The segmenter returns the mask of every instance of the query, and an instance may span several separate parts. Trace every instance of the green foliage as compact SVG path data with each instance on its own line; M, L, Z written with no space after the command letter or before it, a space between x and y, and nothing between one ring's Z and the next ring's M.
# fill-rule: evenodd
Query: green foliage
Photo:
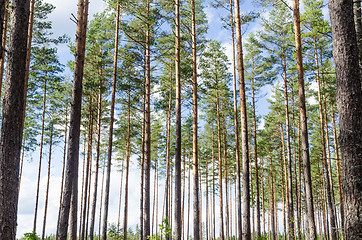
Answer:
M25 233L23 238L20 239L22 240L40 240L40 237L35 233L37 232L31 232L29 233Z
M164 237L170 236L172 234L171 229L168 223L168 219L166 217L164 220L163 218L162 224L158 225L160 226L160 233L159 235L147 236L147 239L152 240L160 240Z

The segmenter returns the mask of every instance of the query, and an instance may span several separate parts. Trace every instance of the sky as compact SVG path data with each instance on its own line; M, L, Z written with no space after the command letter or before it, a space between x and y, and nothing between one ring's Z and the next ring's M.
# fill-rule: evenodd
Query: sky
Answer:
M35 201L35 197L38 166L39 153L35 152L32 156L28 156L24 164L19 199L17 235L19 239L25 232L32 232ZM55 150L53 157L51 168L51 177L46 229L46 234L55 233L58 214L60 190L60 185L62 150L60 145ZM70 20L71 14L77 15L77 1L73 0L44 0L56 6L55 11L48 17L53 24L53 31L55 36L66 34L73 40L75 35L76 27L75 23ZM229 31L223 28L219 18L226 12L218 11L210 7L205 8L209 24L209 31L207 37L213 39L221 41L227 55L231 63L232 57L232 49L230 35ZM139 169L132 163L130 172L129 211L128 217L129 226L134 229L139 222L139 200L140 192ZM113 167L111 178L109 216L109 223L116 223L118 215L118 204L120 185L120 173ZM45 191L47 176L47 161L48 157L46 148L43 156L40 193L37 227L37 232L41 234L43 222ZM266 114L268 110L267 98L271 98L271 86L263 88L261 95L266 95L258 101L257 110L259 114ZM58 47L58 53L61 63L65 65L69 61L75 58L71 55L67 45L63 44ZM91 0L89 6L89 19L91 19L94 13L103 11L107 5L101 0ZM162 213L163 191L164 187L163 183L164 179L160 179L159 192L159 221ZM256 23L252 23L245 28L245 35L249 32L256 32L261 26ZM255 7L249 2L242 4L241 9L251 9ZM79 186L81 186L82 163L80 163L79 180ZM67 69L67 73L71 78L71 72ZM153 195L153 183L150 191ZM99 203L97 206L97 216L99 211ZM96 223L96 229L98 229L98 220ZM266 17L267 12L261 14ZM121 216L123 215L123 207L122 209ZM151 177L153 180L153 171ZM122 198L122 205L124 201ZM82 161L82 155L80 159Z

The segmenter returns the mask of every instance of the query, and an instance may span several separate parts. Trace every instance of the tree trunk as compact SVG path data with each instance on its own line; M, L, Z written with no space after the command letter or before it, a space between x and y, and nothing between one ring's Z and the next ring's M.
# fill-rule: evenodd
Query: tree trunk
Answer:
M256 238L258 238L261 236L260 215L260 204L259 183L259 173L258 160L257 139L257 130L256 113L255 94L255 90L254 75L251 80L252 80L252 108L253 112L254 138L254 150L255 166L255 170L256 190ZM254 64L254 59L253 61L253 66ZM254 65L253 68L254 70Z
M60 191L60 198L58 214L58 223L59 221L61 210L61 206L63 193L64 179L65 171L66 153L67 145L67 141L68 119L68 104L66 107L65 120L65 124L64 141L63 153L62 168L61 186Z
M110 118L109 131L109 135L107 165L107 170L105 190L104 206L103 215L103 220L102 239L105 240L107 239L107 231L108 217L109 195L110 187L111 167L113 140L114 115L115 107L115 96L117 80L117 65L118 55L119 33L119 29L120 7L120 3L118 0L117 3L116 24L114 49L113 70L113 82L112 86L111 109Z
M344 232L344 216L343 197L342 183L341 170L341 160L339 156L338 141L337 136L337 132L336 128L335 119L334 105L332 102L331 106L332 114L331 112L332 118L333 129L334 143L334 147L336 159L337 173L338 183L339 193L340 209L341 221L342 235Z
M43 150L43 145L44 141L43 140L44 136L45 118L46 109L47 91L47 79L45 79L44 84L43 102L42 119L41 132L40 141L39 160L38 168L37 185L36 195L35 204L34 218L33 225L33 232L36 232L37 215L39 198L40 181L41 169L42 158Z
M7 72L5 81L1 131L0 148L0 239L4 239L15 240L16 236L17 217L19 173L19 165L21 149L23 128L24 124L23 113L25 108L24 99L24 83L26 67L26 44L28 27L29 11L29 0L22 1L14 0L12 3L13 10L11 14L11 28L7 62ZM0 15L4 16L2 12Z
M286 67L286 57L283 51L283 57L282 61L284 77L284 86L285 108L285 117L286 129L287 151L287 172L285 172L286 176L286 184L288 191L286 194L288 203L287 206L288 207L287 212L288 229L287 233L288 235L288 239L293 239L295 238L294 233L294 215L293 198L293 194L292 171L292 159L291 155L290 132L289 104L288 91L287 74Z
M89 172L90 166L92 162L92 153L93 133L93 113L92 100L92 96L90 96L89 105L89 117L88 122L89 120L88 129L87 153L86 168L85 182L84 184L83 209L80 210L83 211L82 216L82 221L80 224L82 227L80 238L82 240L85 238L87 239L87 237L85 234L85 227L86 219L87 207L89 176Z
M175 62L175 67L176 89L176 132L175 155L175 219L176 223L175 230L175 240L181 240L182 234L181 204L181 140L181 97L180 66L181 62L180 57L180 22L180 0L175 0Z
M0 5L2 8L4 5L4 9L0 9L1 13L0 20L0 37L1 37L0 44L0 98L1 100L3 77L5 61L5 51L7 35L8 16L9 16L8 10L9 6L9 0L0 0L1 1L2 1ZM2 21L2 16L4 16L4 18ZM4 13L4 15L1 14ZM3 24L3 25L1 24L2 22ZM2 28L3 26L3 29L1 29Z
M60 217L58 223L56 238L58 240L66 240L68 227L70 207L72 198L74 203L72 211L75 217L75 221L76 221L78 182L79 149L80 123L81 120L82 86L83 73L84 65L85 45L88 13L88 0L79 0L78 5L78 14L77 19L78 19L76 39L74 74L73 89L70 120L69 139L65 183L61 208ZM73 198L72 193L74 193ZM76 232L76 225L75 230Z
M335 223L335 208L332 199L333 193L331 185L330 176L332 173L328 167L326 149L326 147L330 147L329 146L329 144L326 146L326 138L328 138L328 135L326 136L324 131L325 121L324 113L322 104L321 87L319 71L318 56L316 44L316 38L314 38L314 52L316 72L316 76L318 87L318 96L320 124L321 131L322 145L322 156L325 173L326 179L326 183L327 197L328 205L331 227L331 234L332 240L337 240L337 229Z
M216 226L215 221L216 217L215 208L215 162L214 145L214 127L212 123L212 125L212 161L212 201L213 207L212 205L213 213L213 239L216 239Z
M171 123L171 113L172 93L172 85L170 81L169 96L169 102L167 114L166 125L166 171L165 192L165 202L166 210L165 212L167 224L169 224L170 220L169 218L171 214L169 212L169 192L170 172L170 135L171 129L170 131ZM172 80L172 66L171 64L170 75L170 80L171 80ZM169 240L172 236L166 235L166 240Z
M146 30L145 57L146 70L145 87L145 156L144 165L145 163L144 170L144 202L143 217L144 221L143 232L143 238L146 239L150 234L150 184L151 152L151 131L150 108L150 95L151 87L150 89L151 81L151 77L150 54L150 24L147 19L146 26ZM150 12L150 0L146 0L146 14L148 19Z
M5 51L4 44L2 43L6 42L6 38L7 37L3 38L5 32L5 37L6 35L7 28L5 24L7 20L7 11L8 5L6 0L0 0L0 38L0 61L3 62L2 60L4 59L4 54L3 54ZM1 74L1 78L2 80L2 76Z
M97 136L96 153L95 168L94 185L92 203L91 215L90 219L89 238L91 240L93 240L94 234L95 215L96 211L96 207L98 188L99 163L100 155L101 132L102 118L102 88L103 84L102 73L102 65L99 70L99 84L98 88L97 109Z
M301 42L300 19L299 4L299 0L293 0L294 29L295 35L296 52L297 64L298 80L299 90L300 112L301 123L302 145L302 155L304 168L305 184L305 192L306 210L308 226L307 234L307 238L311 240L316 240L317 236L315 224L314 212L313 199L312 189L311 174L309 152L308 132L307 125L306 107L305 98L304 80L302 50Z
M28 85L29 73L31 57L31 48L32 42L33 28L34 16L34 12L35 0L30 0L30 12L28 25L28 30L27 47L26 66L25 78L24 93L24 100L25 108L23 114L23 118L25 118L26 104L27 95Z
M81 198L80 207L79 228L79 237L81 237L82 223L82 216L83 210L82 212L83 207L83 203L84 187L85 170L86 162L86 149L87 143L86 139L87 137L87 133L85 130L84 133L83 140L84 138L83 145L83 153L82 176L82 180L81 187L82 185L81 192Z
M102 172L101 189L100 203L99 210L99 225L98 240L102 239L101 238L101 232L102 216L102 208L103 196L104 190L103 192L104 186L104 181L105 169L105 165L103 165L102 168Z
M216 98L217 118L218 140L218 169L219 189L219 198L220 218L220 240L224 240L224 227L223 200L223 194L222 175L222 155L221 144L221 124L220 109L219 96L219 92L217 88L216 91Z
M121 170L121 176L119 196L118 212L117 227L117 236L119 239L120 223L121 219L120 221L121 215L120 217L121 211L122 199L123 183L124 166L124 161L122 161Z
M144 235L143 234L144 227L143 229L144 223L144 189L144 177L145 147L145 127L146 115L145 111L146 107L145 105L146 101L146 90L145 92L146 84L146 56L145 58L146 52L144 49L144 71L143 92L143 98L142 111L143 115L142 122L142 131L141 135L142 140L141 145L141 171L140 196L140 219L139 236L139 240L143 240Z
M244 240L251 240L250 215L250 196L249 163L248 135L246 104L245 82L244 71L243 54L242 45L241 26L239 4L239 0L234 0L235 16L235 25L236 33L237 51L238 69L239 83L241 124L242 148L242 155L243 177L243 208L244 212L243 219L243 230L242 235ZM238 238L241 239L241 231Z
M223 116L223 131L222 136L223 134L223 139L224 145L223 143L224 149L223 148L224 154L224 171L225 189L225 223L226 235L226 239L229 240L230 236L229 227L230 227L229 214L229 210L228 191L228 172L227 153L227 148L226 133L226 129L225 122L226 120Z
M239 135L239 129L238 114L237 107L238 109L237 98L237 92L236 85L237 87L236 78L236 69L235 50L234 27L233 6L233 2L234 1L230 0L230 14L231 32L232 38L233 60L233 89L234 111L234 126L235 136L236 158L236 171L237 195L235 196L237 199L237 216L236 220L237 224L237 232L239 233L239 237L237 238L241 239L242 229L241 196L241 192L240 169L240 149L239 142L240 144ZM235 236L237 236L236 233Z
M343 188L345 216L344 223L346 239L352 240L361 239L362 235L362 179L362 165L360 164L362 152L362 107L362 97L360 71L358 64L358 50L356 42L356 34L353 22L352 1L329 0L329 7L331 19L333 41L333 56L335 61L337 90L337 104L339 115L340 134L339 138L341 153L343 174Z
M270 172L271 188L270 197L271 215L271 228L268 229L271 229L272 240L276 240L277 238L277 234L275 230L277 226L276 227L275 221L275 217L274 200L274 185L273 172L272 161L272 157L270 157Z
M128 225L127 227L128 217L128 192L129 176L129 172L130 152L130 131L131 119L130 115L131 115L130 111L131 105L130 93L130 89L129 88L128 95L128 103L127 122L127 141L126 152L127 150L126 157L126 173L125 192L125 197L124 214L123 235L123 239L126 240L127 238L127 233Z
M193 223L194 236L194 240L198 240L202 239L200 226L199 221L200 216L199 201L199 187L198 189L199 184L198 179L199 179L198 166L198 112L197 89L197 55L196 50L197 52L196 45L196 31L195 14L196 16L195 9L195 0L191 0L192 22L192 63L193 75L192 80L193 78L192 85L193 91L192 95L193 103L193 148L193 199L193 214L194 218Z
M48 201L49 192L50 178L50 172L52 155L53 137L53 113L52 115L51 124L51 128L49 144L49 149L48 168L47 179L46 194L45 201L44 214L43 223L42 234L42 238L40 239L44 240L45 236L46 222L47 217Z

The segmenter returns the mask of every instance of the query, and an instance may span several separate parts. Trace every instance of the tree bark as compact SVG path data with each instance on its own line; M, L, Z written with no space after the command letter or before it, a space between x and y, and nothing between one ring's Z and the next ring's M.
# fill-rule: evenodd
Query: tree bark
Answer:
M37 214L38 208L39 194L40 184L41 168L43 149L43 145L44 141L43 140L44 136L45 118L46 109L47 91L47 79L45 79L44 84L43 103L42 118L41 133L40 140L39 159L38 169L37 184L36 194L35 205L34 215L33 228L33 232L36 232Z
M146 239L150 234L150 221L151 217L150 210L150 183L151 175L150 177L151 159L151 131L150 108L151 77L150 54L150 23L148 22L148 18L150 14L150 0L146 0L146 14L147 18L146 27L145 32L146 30L145 57L146 70L145 87L145 154L144 165L145 163L144 170L144 201L143 218L144 222L143 231L143 238Z
M49 151L47 177L46 195L45 200L44 215L43 222L42 235L41 239L44 240L45 236L46 222L47 217L48 201L49 192L50 178L50 172L52 156L53 138L53 128L54 130L53 121L53 113L52 115L51 124L51 128L49 144Z
M176 89L176 131L175 154L175 222L176 220L175 229L175 240L181 240L182 234L181 204L181 140L181 97L180 66L181 62L180 57L180 11L180 0L175 0L175 62L175 67Z
M362 238L362 165L360 164L362 152L362 107L362 96L360 70L358 64L358 50L356 42L356 34L353 21L353 1L329 0L329 10L331 18L332 33L333 39L333 55L335 62L337 90L337 104L339 115L340 134L339 139L341 152L343 175L343 188L345 216L344 223L346 239L353 240Z
M34 12L35 0L30 0L30 12L28 25L28 30L27 47L26 66L25 78L24 93L24 100L25 108L23 114L23 118L25 118L26 104L27 94L28 88L29 70L30 68L31 54L32 38L33 32Z
M116 24L115 37L114 48L113 71L113 82L112 86L111 109L110 118L109 131L109 135L107 165L107 170L105 190L104 206L103 215L103 220L102 239L105 240L107 239L107 235L108 213L109 199L110 183L112 159L113 143L113 134L114 122L115 100L116 102L115 96L117 81L117 67L118 55L119 33L119 29L120 7L120 0L117 1L116 18Z
M127 150L126 157L126 173L125 192L125 197L124 214L123 235L123 239L125 240L127 239L127 235L128 211L128 190L129 176L129 172L130 152L130 134L131 116L130 109L131 107L130 90L129 88L128 95L128 103L127 122L127 141L126 152Z
M315 224L314 212L313 199L312 189L311 174L309 152L308 132L306 110L305 95L303 65L302 51L301 40L300 21L299 0L293 0L294 29L295 34L296 54L298 78L299 92L300 110L302 142L302 156L304 168L305 184L305 192L306 210L308 226L307 234L307 238L311 240L316 240L317 236Z
M196 25L195 20L196 22L195 4L195 0L191 0L192 24L192 35L191 33L192 41L192 67L193 71L192 82L193 94L192 92L193 106L193 143L192 147L193 151L193 207L193 213L194 221L193 219L194 240L198 240L202 239L200 226L199 221L200 216L200 212L199 205L200 207L199 198L199 187L198 158L198 112L197 89L197 65L196 32Z
M240 17L239 0L234 0L235 16L235 25L236 33L237 51L238 69L239 83L241 124L242 150L243 181L243 208L244 212L243 219L243 228L242 235L244 240L251 240L250 214L250 200L249 159L248 136L247 116L246 107L245 79L244 74L243 52L242 47L241 24ZM240 231L239 235L239 239L241 239L241 233Z
M287 171L285 172L286 176L286 184L288 192L286 192L287 200L288 201L287 208L288 206L287 213L288 229L287 233L288 235L288 239L293 239L295 238L294 233L294 215L293 198L293 194L292 171L292 157L291 153L290 134L290 124L289 109L288 86L287 78L286 63L286 57L283 51L283 57L282 61L284 77L284 86L285 108L285 119L286 129L287 151Z
M63 153L62 168L62 175L61 180L60 197L58 214L58 220L56 221L60 222L59 221L61 210L62 198L63 194L64 178L65 174L66 158L67 141L68 125L68 105L66 106L65 119L65 124L64 141Z
M236 68L235 45L234 28L233 5L233 0L230 0L230 14L231 32L232 38L233 60L233 83L234 117L235 140L236 154L236 171L237 195L235 196L237 199L237 216L235 221L237 222L237 228L236 233L238 232L239 233L239 237L237 238L241 239L242 229L241 196L241 187L240 164L240 149L239 142L240 144L239 135L239 125L238 114L237 107L238 109L237 98L237 92L236 85L237 87L236 78ZM237 234L234 235L237 236Z
M29 0L22 1L18 0L13 0L12 5L10 38L9 45L7 63L7 70L5 82L1 132L0 147L0 239L4 239L15 240L16 236L18 198L19 170L19 165L21 149L23 128L24 124L23 113L25 108L24 99L24 93L26 61L26 50L29 13Z
M257 238L261 236L260 215L260 205L259 176L258 158L257 137L257 129L256 114L255 93L255 89L254 76L252 76L252 101L253 119L253 123L254 127L253 131L254 137L254 149L255 167L255 171L256 191L256 238ZM253 60L253 66L254 64L254 58ZM254 65L253 68L254 70Z
M7 7L8 9L7 1L5 0L0 0L0 39L0 60L1 62L4 58L4 54L3 54L5 50L4 48L4 44L3 43L7 40L3 38L5 32L5 37L6 35L6 25L5 25L7 17ZM1 78L2 80L2 76L1 74Z
M316 72L316 76L318 87L318 96L320 124L321 131L322 145L322 156L325 173L326 178L326 182L327 198L330 219L331 229L331 234L332 240L336 240L337 238L337 228L335 224L336 221L335 212L334 202L332 200L333 195L333 191L331 186L330 175L332 173L328 167L327 158L326 148L329 147L329 143L326 147L326 138L329 138L328 134L326 135L324 130L325 122L324 109L323 111L322 100L321 85L319 71L318 56L316 44L316 38L314 38L314 52Z
M102 65L99 70L99 84L98 88L97 109L97 136L96 151L95 168L94 185L92 203L91 215L90 219L89 238L91 240L93 240L94 235L94 231L95 217L98 188L99 163L100 157L100 148L101 136L102 114L102 88L103 84L102 73Z
M87 206L89 178L89 172L90 166L92 162L92 153L93 133L93 113L92 100L92 96L90 96L89 105L89 115L88 122L89 120L88 129L87 153L86 168L85 172L86 171L84 187L83 202L83 209L80 210L83 211L82 216L82 221L80 224L82 227L80 238L82 240L87 237L85 234L85 228L87 212Z
M222 161L221 132L221 122L220 109L219 96L219 92L217 88L216 90L216 100L217 116L217 120L218 140L218 169L219 189L219 198L220 218L220 240L224 240L224 226L223 199L223 194L222 175Z
M58 240L66 240L68 227L69 217L71 198L73 198L74 205L72 210L76 220L76 215L78 184L79 147L80 126L81 116L82 90L83 86L82 82L83 76L86 35L88 11L88 0L79 0L78 5L78 12L77 16L78 22L77 26L74 74L73 89L70 120L69 138L66 173L64 190L60 216L57 229L56 238Z
M4 27L0 31L0 35L1 39L0 46L0 99L3 99L1 98L2 90L4 69L5 61L5 51L7 35L8 18L9 14L8 12L9 4L9 0L0 0L1 1L2 1L0 5L1 7L4 6L4 11L2 8L0 11L1 11L0 22L0 28ZM3 15L5 19L1 20L1 19ZM4 15L1 14L4 13ZM3 26L2 24L3 22Z

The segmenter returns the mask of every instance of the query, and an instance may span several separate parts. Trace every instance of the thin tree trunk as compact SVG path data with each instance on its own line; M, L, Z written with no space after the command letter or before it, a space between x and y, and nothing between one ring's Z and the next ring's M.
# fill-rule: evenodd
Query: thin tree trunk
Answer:
M23 167L24 159L25 151L25 147L24 149L25 143L25 138L23 133L22 146L21 154L20 167L19 179L18 192L18 196L20 193L21 182Z
M46 221L47 217L48 201L49 192L50 178L50 172L52 155L53 137L53 127L54 129L53 122L53 113L50 125L51 123L51 128L49 144L49 148L48 167L47 179L46 194L45 200L44 215L43 221L42 236L42 240L45 238Z
M190 214L190 198L191 186L190 188L191 182L191 175L190 171L191 173L191 169L189 166L188 173L188 180L189 178L188 185L188 194L189 192L188 197L188 212L187 227L187 237L188 239L190 235L189 234L189 230Z
M93 113L92 100L92 96L90 96L89 105L89 112L88 137L87 152L86 171L84 189L83 209L80 210L83 211L82 216L82 221L80 224L82 227L80 238L82 240L86 237L87 239L87 236L85 236L85 227L86 219L87 207L89 176L89 171L92 160L92 153L93 133Z
M113 140L114 117L115 105L115 96L117 80L117 67L118 55L119 33L119 29L120 7L120 0L117 1L116 18L116 24L114 49L113 70L112 96L111 99L111 108L109 130L109 135L107 165L107 170L105 190L104 206L103 215L103 220L102 239L105 240L107 239L107 231L108 217L109 195L110 187L111 167Z
M224 240L224 228L223 199L223 194L222 175L222 163L221 136L221 121L220 112L219 93L217 88L216 91L216 101L217 115L217 119L218 139L218 169L219 189L219 198L220 218L220 240Z
M224 122L223 126L223 130L224 154L224 170L225 188L225 217L226 239L229 240L230 236L229 227L230 226L229 221L229 210L228 191L228 172L227 153L227 148L226 135L225 118L223 118L223 122Z
M288 192L286 192L287 200L288 204L287 205L288 209L287 213L288 223L288 229L287 233L288 235L288 239L294 239L295 237L294 226L294 216L293 197L293 193L292 170L292 159L291 155L290 132L289 104L288 93L287 73L286 68L286 56L283 55L283 61L282 59L283 64L284 80L284 86L285 108L285 117L286 129L287 151L287 172L285 172L286 176L286 184Z
M192 145L193 153L193 210L194 222L193 220L194 240L198 240L202 239L200 226L199 221L200 216L199 201L199 187L198 189L199 184L198 179L199 179L198 166L198 112L197 89L197 64L196 33L195 0L191 0L192 24L192 67L193 71L192 82L193 94L192 92L193 106L193 147Z
M362 235L362 183L361 185L362 173L361 157L362 153L362 107L362 96L360 70L358 64L358 48L356 42L356 34L353 22L352 1L344 1L330 0L329 3L333 40L333 55L335 62L337 90L337 104L339 115L340 134L339 138L341 153L343 176L343 188L345 219L344 218L345 235L346 239L351 240L360 239Z
M241 26L239 4L239 0L234 0L235 16L235 26L236 32L237 52L238 68L239 84L241 124L242 148L242 155L243 177L243 208L244 212L243 219L243 230L242 235L244 240L251 240L250 215L250 200L249 161L248 136L247 116L246 107L246 101L245 84L244 71L243 54L242 45ZM241 239L241 237L238 238Z
M150 23L146 21L146 32L145 55L146 66L145 99L145 158L144 165L145 163L144 169L145 173L144 174L144 207L143 212L144 224L143 229L144 227L143 234L145 240L150 234L150 221L151 217L150 212L150 181L151 175L150 177L151 157L151 134L150 105L151 77L150 54ZM146 0L146 15L148 19L150 12L150 0Z
M258 160L257 139L257 129L256 114L255 93L255 88L254 77L253 75L251 79L252 81L252 108L253 112L254 138L254 150L255 166L256 194L256 236L257 238L261 236L260 215L260 204L259 183L259 173ZM253 66L254 64L254 58L253 60ZM254 70L254 65L253 68Z
M166 123L166 171L165 192L165 196L166 204L165 202L166 212L166 219L168 226L170 222L169 201L169 192L170 172L170 137L171 129L170 131L171 123L171 113L172 93L172 86L171 82L172 78L172 66L171 64L170 75L170 81L169 96L169 100ZM166 235L166 240L169 240L172 236ZM190 175L189 178L190 180Z
M215 208L215 162L214 145L214 128L212 123L212 125L212 161L212 201L213 207L212 205L213 211L213 239L216 239L216 226L215 221L216 217Z
M45 79L44 84L43 103L42 117L41 132L40 141L39 160L38 168L37 185L36 196L35 203L35 207L33 225L33 232L36 232L37 215L39 198L40 181L41 169L42 158L43 150L43 146L44 140L43 142L44 137L45 119L46 108L47 94L47 79Z
M96 160L94 182L93 196L92 201L92 205L90 221L89 236L90 240L93 240L94 236L95 215L96 211L96 207L98 188L99 163L100 157L100 149L101 135L102 113L102 88L103 84L102 75L102 65L99 71L99 84L98 88L97 109L97 134L96 155ZM100 204L102 203L101 201Z
M4 13L4 15L0 14L1 15L0 19L0 35L1 39L0 46L0 101L2 98L1 99L3 79L5 60L5 51L7 35L8 18L9 14L8 12L9 6L9 0L1 0L2 2L0 5L5 7L3 8L5 9L0 9L1 13ZM4 19L2 20L2 16L4 16ZM2 21L3 22L3 25L1 25Z
M130 87L129 85L128 94L128 103L127 122L127 141L126 152L127 150L126 157L126 173L125 192L125 200L124 211L123 238L125 240L127 239L128 219L128 195L129 175L129 165L131 152L130 151L130 141L131 141L130 137L131 125L131 114L130 112L131 108Z
M270 198L271 214L270 212L271 218L271 228L268 229L271 229L272 240L276 240L277 238L277 234L275 230L277 226L276 227L275 220L275 212L276 212L274 208L275 204L274 206L274 181L273 176L272 157L270 157L270 173L271 187Z
M58 240L65 240L67 237L68 224L71 201L71 197L74 203L72 210L75 222L69 223L73 227L71 232L76 231L77 200L78 186L79 145L80 128L81 112L82 86L84 63L85 46L88 11L88 0L79 0L78 5L78 19L76 39L75 62L73 89L70 120L69 137L67 164L65 182L65 187L62 200L60 217L58 223L56 238Z
M122 199L123 183L124 164L124 161L122 161L121 172L121 176L119 196L118 212L117 227L117 236L119 239L120 223L121 213Z
M238 114L237 107L238 109L237 98L237 91L236 72L235 45L234 28L233 5L233 0L230 0L230 15L231 31L232 39L233 61L233 90L234 112L234 130L235 134L236 164L236 171L237 195L235 196L237 200L237 205L236 207L238 212L237 217L235 221L237 222L237 228L236 232L240 233L238 238L241 239L242 229L241 197L240 164L240 149L239 142L240 144L239 135L239 125ZM234 235L237 236L237 234Z
M209 194L208 177L208 170L209 172L208 165L208 158L206 158L205 161L206 161L205 166L206 171L205 175L206 179L205 178L206 190L206 240L208 240L210 239L210 235L209 230L210 229L209 224Z
M175 240L181 240L182 235L181 206L181 140L181 97L180 66L181 62L180 57L180 4L180 0L175 0L175 67L176 89L176 132L175 155L175 219L176 223L175 230Z
M332 191L330 177L331 171L330 173L330 168L328 168L326 149L326 138L328 138L328 134L326 137L324 129L325 123L324 113L322 103L322 98L320 78L319 71L318 56L316 42L316 38L314 38L314 52L316 71L316 76L318 87L318 92L319 112L321 133L322 143L322 156L325 173L326 178L326 182L327 198L330 220L331 228L331 234L332 240L337 240L337 229L335 223L335 208L332 199L333 192Z
M28 89L29 71L30 69L31 53L32 37L33 33L34 13L35 0L30 0L30 10L28 23L28 30L27 37L28 35L27 42L27 50L25 75L24 94L24 103L25 107L23 113L23 117L25 120L26 105L27 93Z
M144 217L143 212L144 214L144 189L143 191L144 185L144 172L145 152L145 121L146 115L145 111L146 107L145 108L146 98L146 93L145 89L146 83L146 59L145 54L146 56L146 52L144 49L144 71L143 92L143 101L142 110L143 114L142 123L142 130L141 157L141 178L140 189L141 193L140 200L140 219L139 236L139 240L143 240L144 234L143 236Z
M0 43L0 60L1 62L4 58L4 54L3 54L5 51L4 44L5 46L4 42L6 42L6 37L4 40L3 36L5 32L5 37L6 35L7 29L6 25L5 25L8 13L7 14L8 6L8 2L5 0L0 0L0 38L1 36ZM2 79L2 74L0 78ZM0 91L1 93L1 88Z
M101 238L101 233L102 217L102 206L103 198L104 190L103 192L104 187L104 183L105 169L105 165L103 164L102 168L102 172L101 189L100 203L99 210L99 223L98 240L102 239Z
M88 240L88 235L89 215L90 204L91 188L92 172L92 161L91 159L89 171L88 175L89 174L88 191L89 195L88 193L87 206L86 217L85 234L85 239Z
M341 221L342 233L343 234L345 230L344 227L344 216L343 197L342 183L341 170L341 163L339 155L338 143L336 126L335 121L335 117L334 106L332 102L331 106L332 114L331 112L332 118L333 129L334 143L334 147L336 158L337 173L338 183L339 192L340 208Z
M83 152L83 160L82 169L83 167L82 174L82 182L81 187L82 185L81 191L81 195L80 212L79 223L80 221L79 228L79 237L81 237L82 221L82 214L83 204L84 186L85 171L86 161L86 149L87 143L86 139L87 137L87 133L88 132L84 131Z
M62 166L62 172L61 183L60 194L60 198L58 214L58 223L59 221L61 211L61 207L63 192L64 181L65 169L66 158L67 140L68 134L67 136L68 126L68 105L66 105L65 120L65 124L64 141L63 153Z
M304 168L305 184L305 192L306 210L308 226L307 234L307 238L311 240L316 240L317 236L315 224L314 212L313 199L312 189L311 174L309 152L308 132L307 125L306 107L305 98L304 80L302 52L301 39L300 23L299 0L293 0L294 29L295 35L296 52L297 66L298 78L299 92L300 110L301 126L302 142L301 140L303 153L302 156Z

